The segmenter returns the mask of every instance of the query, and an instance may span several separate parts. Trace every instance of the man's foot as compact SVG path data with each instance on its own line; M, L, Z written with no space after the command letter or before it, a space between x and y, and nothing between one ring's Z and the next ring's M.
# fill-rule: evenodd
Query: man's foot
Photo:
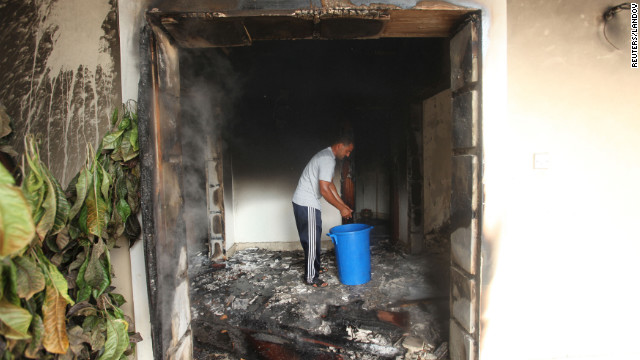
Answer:
M318 278L315 278L311 283L307 282L306 284L310 286L317 287L324 287L328 286L328 283L325 282Z

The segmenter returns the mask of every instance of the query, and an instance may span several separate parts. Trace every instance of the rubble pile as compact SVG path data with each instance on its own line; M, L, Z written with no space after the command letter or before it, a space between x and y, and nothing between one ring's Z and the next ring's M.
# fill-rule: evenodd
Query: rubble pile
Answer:
M273 251L254 248L237 251L224 265L212 264L204 252L191 257L190 269L192 312L192 329L194 337L194 359L343 359L447 359L448 288L433 278L448 277L448 260L440 256L409 256L394 250L387 238L372 238L372 279L368 284L349 286L339 283L333 250L322 252L322 263L329 271L321 276L330 286L323 288L314 288L303 283L304 258L302 251Z

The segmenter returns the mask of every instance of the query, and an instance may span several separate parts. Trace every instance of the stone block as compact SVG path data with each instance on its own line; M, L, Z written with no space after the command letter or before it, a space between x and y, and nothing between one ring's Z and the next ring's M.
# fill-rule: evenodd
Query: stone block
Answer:
M471 148L477 146L478 118L479 111L478 106L478 93L475 89L471 91L462 93L453 97L452 102L452 145L454 149Z
M477 183L478 163L476 155L459 155L452 158L452 188L451 197L450 218L453 232L460 227L469 227L472 220L476 216L477 202Z
M467 332L473 334L476 329L476 311L477 307L476 284L475 279L472 278L464 274L454 267L451 267L451 311L453 316L464 328Z
M451 360L477 360L475 353L475 343L472 337L467 333L452 319L450 322L450 331L449 354Z
M477 220L473 219L472 220L469 227L460 227L453 231L451 235L451 258L453 262L472 275L476 275L476 259L478 254L477 247Z
M451 74L451 90L454 92L466 84L478 81L479 77L478 61L479 53L478 31L476 25L470 22L453 37L450 42Z

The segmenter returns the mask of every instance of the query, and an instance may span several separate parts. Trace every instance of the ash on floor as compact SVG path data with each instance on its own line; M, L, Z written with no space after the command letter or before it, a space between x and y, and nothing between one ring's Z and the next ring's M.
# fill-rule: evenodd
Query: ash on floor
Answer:
M323 288L314 288L303 283L304 259L302 251L272 251L254 248L238 251L223 266L211 264L204 252L191 257L190 269L194 358L199 360L214 359L447 359L448 279L448 259L443 254L414 256L395 251L386 238L371 236L371 282L353 287L339 283L333 250L322 252L322 263L329 271L321 276L330 286Z

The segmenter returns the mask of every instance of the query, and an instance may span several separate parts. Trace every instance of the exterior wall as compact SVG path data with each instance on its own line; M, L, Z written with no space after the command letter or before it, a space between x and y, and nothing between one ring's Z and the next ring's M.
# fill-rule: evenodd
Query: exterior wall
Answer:
M114 108L120 105L119 50L116 5L114 0L47 0L38 2L4 1L0 4L0 16L3 20L3 30L0 36L0 51L3 55L0 61L0 99L14 123L13 146L21 153L24 136L31 133L41 138L42 157L64 187L84 164L87 144L97 148L99 140L108 128L111 114Z
M634 341L640 314L637 303L636 266L640 251L637 232L640 173L636 154L639 150L640 125L637 105L640 81L640 70L630 68L629 33L629 11L620 12L607 28L607 34L622 50L618 51L606 42L602 32L604 11L619 2L592 0L576 2L508 0L507 5L508 23L508 102L506 123L484 115L485 171L484 275L484 339L481 345L481 359L637 359L640 353ZM551 160L547 169L534 169L535 153L547 153ZM485 72L483 81L492 81Z

